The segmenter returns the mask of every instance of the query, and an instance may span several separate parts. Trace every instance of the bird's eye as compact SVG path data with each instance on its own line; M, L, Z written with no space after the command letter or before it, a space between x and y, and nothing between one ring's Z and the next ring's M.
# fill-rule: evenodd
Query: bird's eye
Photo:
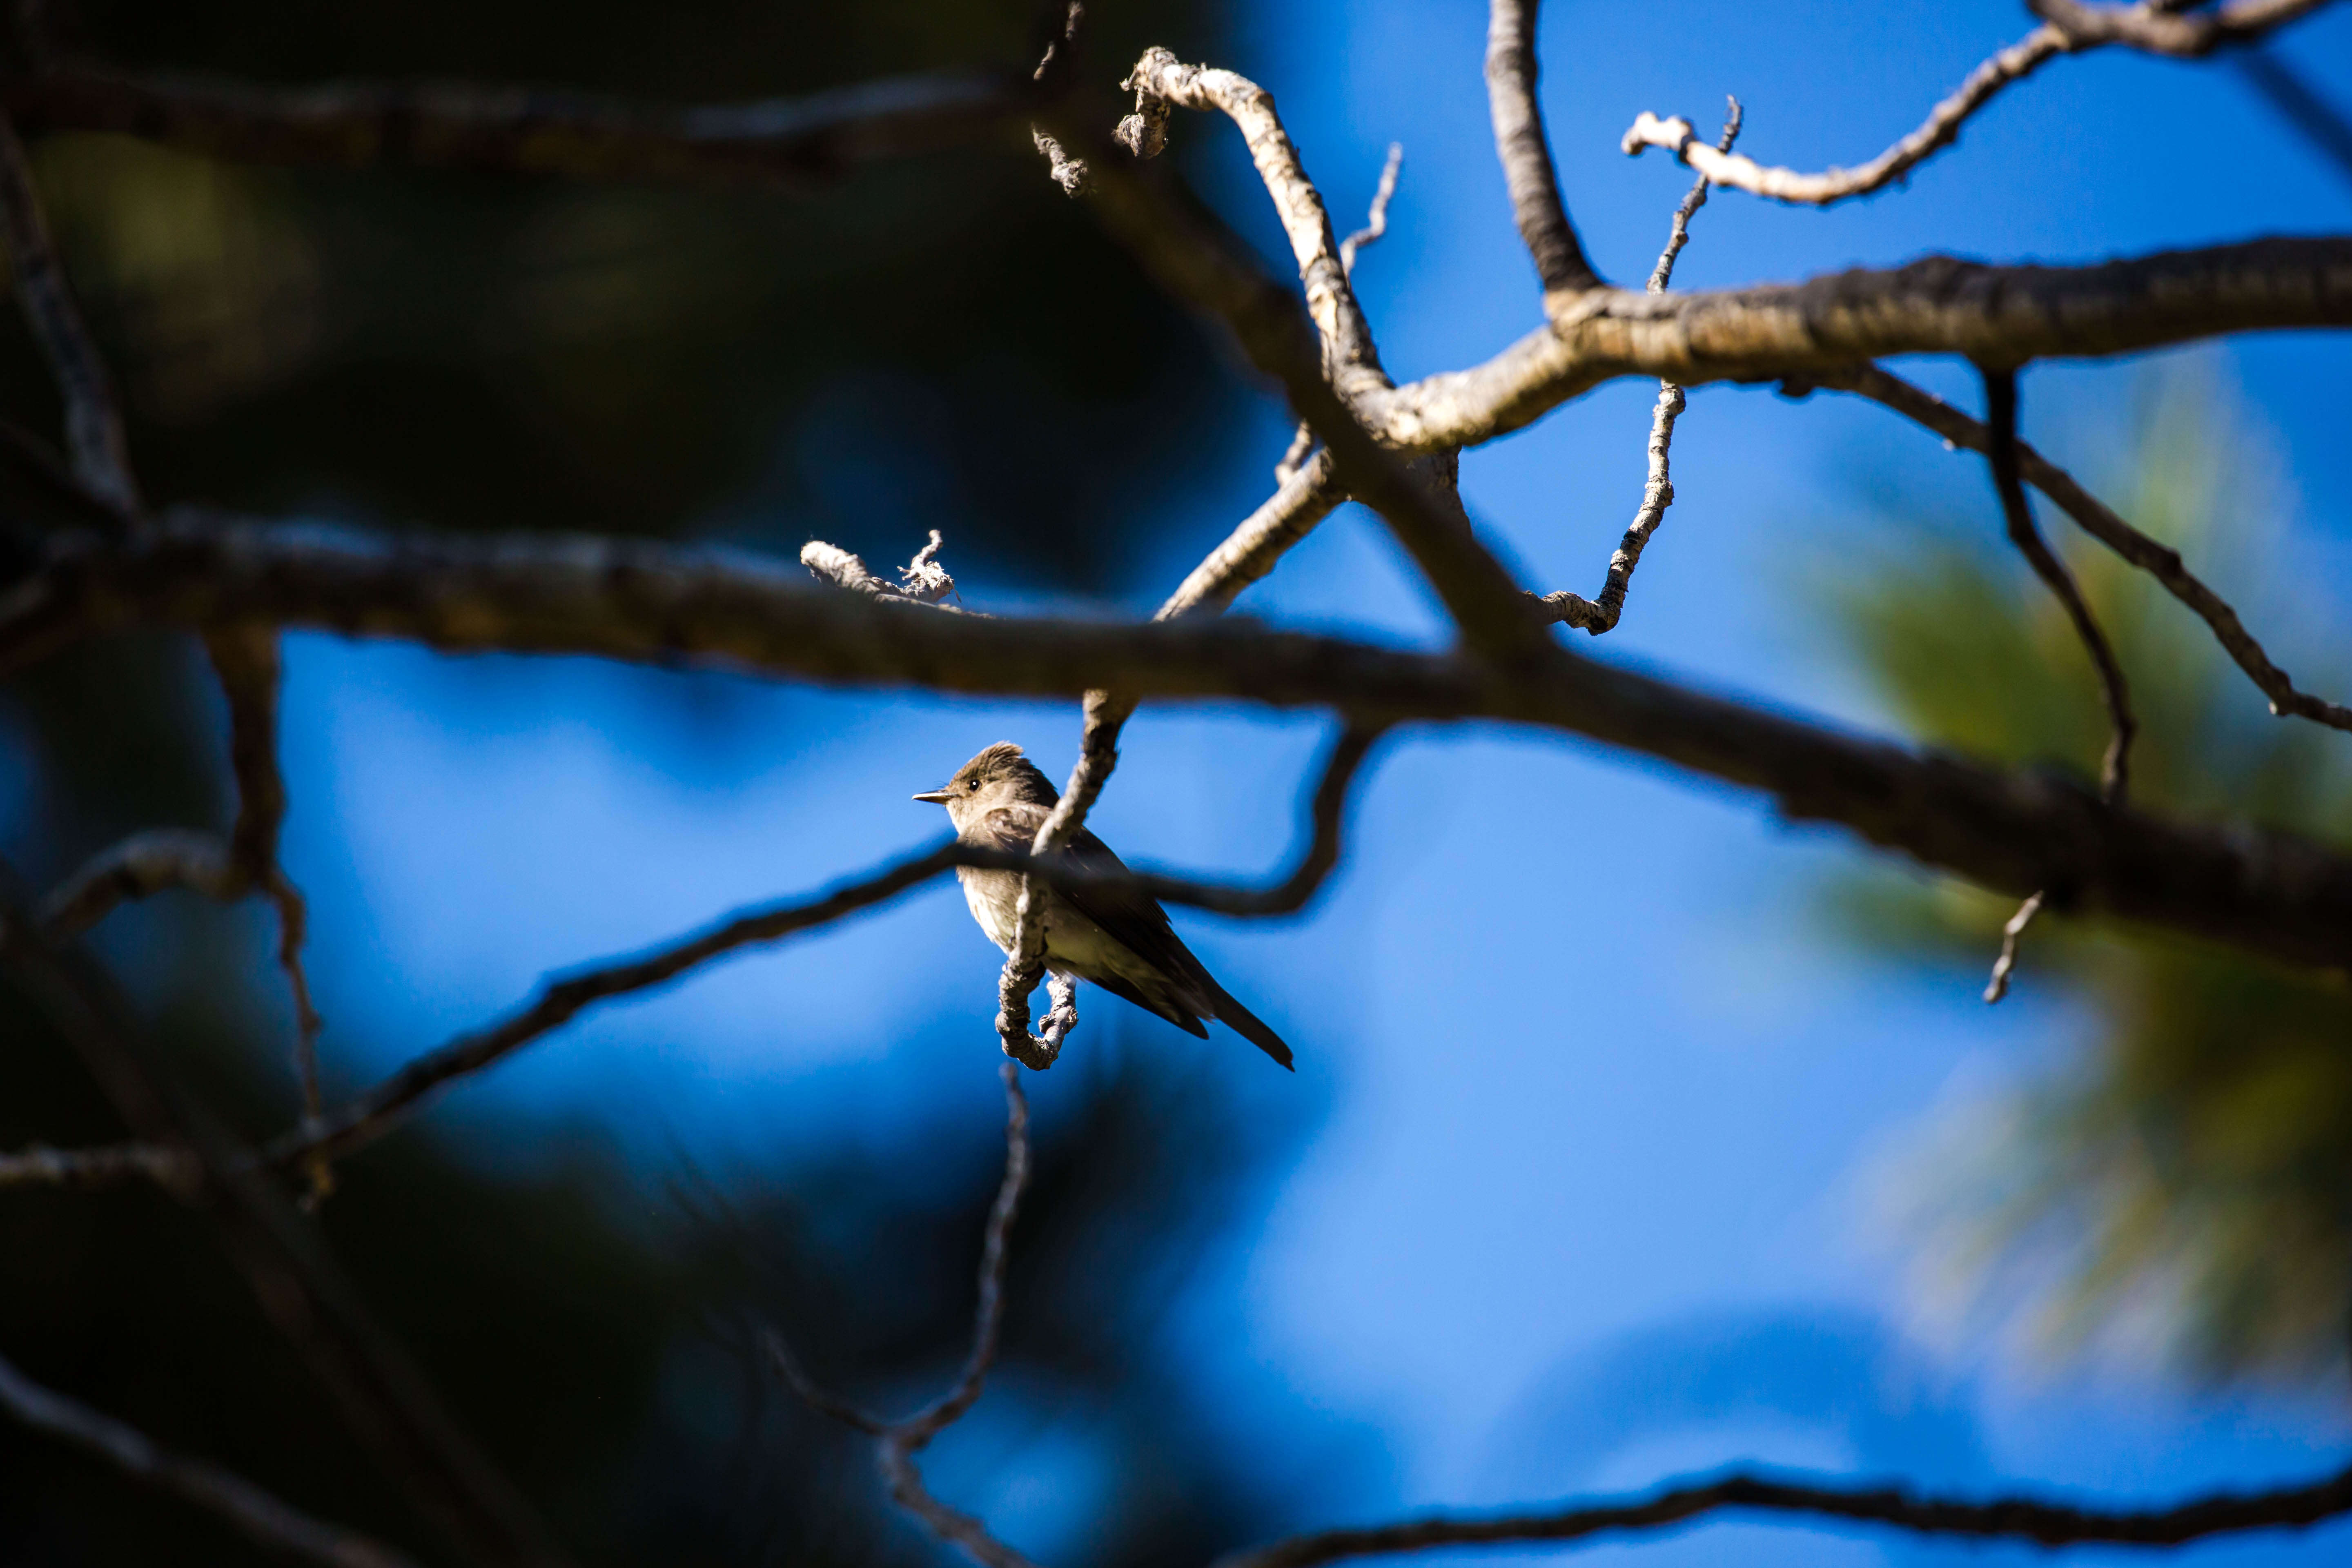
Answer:
M967 793L976 792L979 782L975 779L967 781L965 786Z

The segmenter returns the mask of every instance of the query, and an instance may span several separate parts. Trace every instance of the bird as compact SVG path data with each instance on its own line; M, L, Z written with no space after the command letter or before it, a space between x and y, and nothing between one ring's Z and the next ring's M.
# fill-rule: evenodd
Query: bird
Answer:
M1223 988L1175 932L1159 901L1138 889L1082 888L1044 889L1045 964L1056 974L1087 980L1203 1039L1208 1018L1223 1022L1286 1068L1294 1070L1292 1050L1275 1031ZM1060 797L1053 784L1013 742L990 744L964 764L944 786L911 797L945 806L961 843L1024 854ZM961 867L956 870L971 913L984 933L1008 954L1013 950L1023 877L1019 871ZM1124 873L1125 864L1091 831L1081 830L1056 858L1087 870Z

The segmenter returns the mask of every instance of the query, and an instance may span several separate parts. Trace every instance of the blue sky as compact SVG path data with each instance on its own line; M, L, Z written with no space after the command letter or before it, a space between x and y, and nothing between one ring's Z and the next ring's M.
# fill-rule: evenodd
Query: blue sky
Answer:
M2010 1005L1985 1010L1971 978L1865 963L1824 944L1811 891L1860 854L1833 833L1778 826L1753 801L1561 738L1433 727L1389 742L1360 798L1349 859L1307 917L1265 926L1178 917L1213 968L1299 1048L1295 1081L1223 1033L1203 1047L1153 1024L1110 1030L1099 992L1072 1047L1197 1055L1266 1115L1313 1129L1171 1320L1239 1396L1265 1378L1379 1442L1378 1479L1301 1495L1313 1521L1630 1485L1741 1459L2131 1498L2305 1476L2341 1463L2352 1429L2340 1390L2196 1394L2134 1364L2046 1365L1980 1326L1925 1314L1882 1191L1941 1110L2060 1060L2084 1025L2028 975ZM302 637L289 647L289 867L310 893L328 1056L355 1079L521 998L539 976L868 866L940 830L933 812L906 801L989 741L1016 738L1058 777L1078 731L1074 708L823 691L553 660L447 660L413 649ZM447 1115L598 1130L651 1156L673 1136L712 1160L750 1159L821 1133L891 1143L942 1110L993 1124L993 953L948 887L587 1019L459 1096ZM2232 73L2110 52L2058 63L2011 92L1903 189L1822 214L1717 193L1675 279L1698 288L1900 261L1927 250L2057 260L2352 225L2352 186L2294 141ZM1596 264L1621 279L1646 275L1688 175L1662 153L1625 159L1616 139L1643 108L1712 124L1728 90L1748 106L1743 151L1807 170L1870 157L2028 22L2017 5L1780 6L1673 1L1639 7L1553 6L1543 29L1544 103L1569 201ZM1390 140L1406 146L1391 237L1360 262L1360 289L1398 378L1480 361L1538 322L1536 289L1495 169L1482 86L1483 6L1389 3L1256 7L1229 63L1270 88L1345 228L1362 207ZM1794 586L1851 540L1854 471L1891 474L1934 507L1994 512L1981 470L1866 405L1712 387L1694 394L1674 450L1678 500L1601 654L1868 723L1868 703L1832 673ZM1198 707L1144 713L1094 824L1133 861L1250 875L1283 861L1320 725ZM1534 585L1591 591L1639 495L1651 386L1609 387L1463 462L1472 509ZM2273 431L2299 509L2282 522L2291 560L2322 616L2352 588L2352 449L2341 439L2352 354L2311 333L2200 350ZM1371 521L1345 510L1241 604L1265 618L1395 634L1432 629L1430 605ZM2028 431L2091 473L2114 455L2137 371L2110 364L2036 368L2024 380ZM1873 1563L1924 1549L1856 1533L1733 1525L1579 1555L1659 1563ZM1045 1552L1072 1450L1047 1434L991 1472L1009 1530ZM1269 402L1251 460L1182 498L1187 539L1212 539L1262 496L1286 424ZM1219 204L1282 254L1230 126L1188 117L1174 134L1217 143ZM2319 1564L2352 1547L2345 1528L2196 1549L2197 1563ZM2283 47L2352 106L2352 15L2298 26ZM1968 375L1920 363L1922 379L1973 403ZM1131 606L1147 606L1192 563L1171 556ZM1019 599L1020 584L965 581L972 603ZM2312 667L2306 683L2338 695L2352 674Z

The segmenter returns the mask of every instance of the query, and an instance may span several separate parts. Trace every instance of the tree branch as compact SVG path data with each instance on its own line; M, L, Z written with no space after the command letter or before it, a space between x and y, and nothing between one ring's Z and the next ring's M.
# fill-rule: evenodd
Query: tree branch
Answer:
M68 284L37 197L24 149L6 116L0 114L0 235L5 235L12 263L16 293L33 340L49 368L63 405L67 450L71 473L79 486L125 527L141 513L142 500L129 461L127 443L111 377L89 332Z
M26 1426L99 1457L135 1479L217 1515L258 1546L335 1568L414 1568L406 1555L346 1527L320 1521L290 1506L265 1489L216 1465L171 1452L127 1425L29 1380L9 1362L0 1358L0 1406Z
M2242 0L2213 11L2182 15L2178 5L2091 6L2071 0L2028 0L2044 24L1978 66L1951 95L1937 104L1920 126L1862 166L1808 174L1785 167L1767 167L1704 144L1689 120L1642 112L1622 140L1622 151L1636 157L1649 146L1664 149L1715 183L1790 205L1826 205L1883 189L1958 139L1963 124L2000 92L2059 57L2116 43L2179 57L2201 55L2222 44L2245 41L2315 9L2328 0Z
M1544 129L1537 89L1538 70L1535 42L1538 0L1492 0L1485 71L1496 147L1519 233L1535 264L1548 301L1555 295L1566 298L1603 285L1585 257L1564 207Z
M1675 423L1686 405L1684 389L1675 383L1661 380L1647 445L1648 471L1643 500L1611 562L1597 602L1563 590L1537 600L1547 619L1577 626L1596 637L1612 629L1621 617L1631 579L1647 542L1675 500L1670 470L1671 444ZM1701 174L1678 205L1671 224L1669 238L1646 284L1647 293L1663 293L1669 285L1675 262L1688 241L1688 224L1706 200L1710 181ZM1737 99L1731 97L1718 147L1727 152L1739 132L1743 113Z
M1120 692L1133 699L1217 697L1270 706L1326 708L1367 723L1475 717L1568 731L1771 796L1786 816L1842 824L1863 838L2018 898L2047 887L2056 903L2196 933L2287 962L2337 967L2352 958L2352 859L2304 838L2105 811L2094 797L2058 779L1917 752L1556 649L1517 667L1190 617L1146 625L909 614L793 583L789 574L740 558L629 542L520 536L373 541L357 533L248 525L164 530L142 543L69 547L0 602L0 670L79 637L122 626L250 619L410 639L448 648L579 653L666 663L684 660L831 681L1018 696Z
M51 1187L89 1192L149 1180L171 1191L184 1191L195 1178L194 1163L183 1149L131 1143L81 1150L61 1150L36 1143L16 1153L0 1155L0 1187Z
M1636 374L1695 384L1804 376L1903 353L1949 353L2000 364L2052 357L2102 357L2249 330L2352 325L2352 237L2270 238L2073 267L2001 266L1935 256L1890 270L1858 268L1799 283L1657 295L1617 289L1591 291L1570 311L1486 363L1356 399L1356 412L1390 447L1422 452L1475 446L1526 426L1551 409L1617 376Z
M2186 566L2179 552L2137 530L2031 446L2020 440L2016 447L2021 474L2086 532L2130 563L2153 576L2167 591L2207 623L2223 649L2267 697L2273 715L2300 717L2337 729L2352 731L2352 710L2298 689L2246 628L2233 608ZM1990 433L1982 423L1916 385L1873 364L1822 374L1789 384L1783 390L1800 397L1815 386L1860 395L1916 421L1954 447L1984 455L1990 451Z
M1555 1510L1485 1518L1429 1518L1386 1526L1323 1531L1229 1555L1214 1568L1307 1568L1350 1558L1461 1546L1576 1541L1608 1532L1657 1531L1724 1510L1753 1510L1845 1520L1931 1535L2030 1541L2045 1546L2097 1543L2163 1546L2254 1530L2304 1527L2352 1511L2352 1468L2307 1486L2252 1494L2222 1492L2166 1509L2105 1511L2020 1498L1977 1502L1923 1497L1899 1488L1841 1488L1736 1472L1711 1481L1671 1486L1644 1497L1570 1505Z
M1155 157L1165 144L1165 110L1153 110L1154 103L1223 112L1242 132L1255 166L1276 206L1297 262L1309 312L1325 346L1330 377L1342 395L1389 387L1368 323L1355 298L1328 213L1265 89L1229 70L1185 65L1165 47L1148 48L1124 83L1137 94L1138 113L1122 123L1123 143L1139 157Z
M2015 372L2005 368L1982 367L1990 436L1988 460L2011 542L2060 603L2097 673L2112 731L2100 767L2102 798L2109 805L2121 805L2127 788L2130 748L2137 728L2130 705L2126 680L2115 652L2064 563L2051 550L2036 528L2019 473L2017 431L2018 400Z
M924 1483L913 1456L966 1413L978 1399L997 1352L1002 1328L1003 1287L1009 1262L1009 1234L1031 1169L1027 1103L1014 1062L1007 1061L1001 1069L1007 1102L1005 1169L984 1229L971 1347L957 1379L942 1395L900 1421L885 1421L823 1390L809 1378L781 1335L770 1329L763 1337L772 1362L789 1388L814 1408L876 1438L877 1462L895 1500L944 1540L962 1548L987 1568L1036 1568L1028 1560L989 1532L982 1521L940 1503Z
M130 134L200 153L249 162L310 165L443 167L588 178L813 187L862 164L930 152L989 135L1034 113L1040 94L1022 71L965 71L887 79L834 89L799 99L677 109L527 88L424 83L341 83L293 89L218 79L70 68L8 78L0 87L0 100L26 132L76 131Z

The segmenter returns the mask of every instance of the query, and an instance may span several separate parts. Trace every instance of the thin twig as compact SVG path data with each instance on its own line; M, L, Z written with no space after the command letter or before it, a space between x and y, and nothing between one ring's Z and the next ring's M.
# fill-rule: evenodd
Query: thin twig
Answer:
M89 1192L148 1180L174 1192L194 1180L194 1162L184 1150L145 1144L129 1143L79 1150L62 1150L37 1143L14 1153L0 1154L0 1187L54 1187Z
M727 954L825 925L876 906L961 866L1021 871L1047 887L1132 890L1166 902L1244 918L1282 916L1304 908L1339 861L1346 798L1381 729L1368 724L1345 731L1326 758L1308 808L1309 836L1296 866L1278 881L1264 886L1202 880L1147 872L1101 872L1053 859L951 841L809 898L747 911L646 952L593 965L545 984L526 1005L414 1060L368 1091L321 1117L315 1127L292 1131L268 1144L264 1159L284 1168L322 1153L338 1159L383 1136L450 1082L483 1069L563 1025L593 1004L654 988Z
M1360 248L1377 242L1386 235L1388 207L1397 187L1403 151L1402 142L1392 142L1369 207L1366 226L1341 240L1339 253L1342 268L1352 283L1353 268ZM1314 448L1314 433L1311 426L1300 423L1289 447L1274 469L1277 485L1286 484L1304 465Z
M1350 234L1340 242L1339 253L1342 268L1351 278L1357 257L1361 247L1380 241L1387 233L1389 206L1398 185L1403 153L1402 142L1391 142L1369 207L1366 226Z
M1485 69L1494 135L1518 230L1536 267L1548 302L1554 297L1568 298L1602 284L1585 256L1560 197L1555 167L1547 141L1537 90L1538 69L1535 42L1538 0L1492 0Z
M128 526L142 510L112 379L68 288L37 194L26 152L7 117L0 114L0 235L5 235L13 264L16 288L30 332L52 374L63 405L67 451L74 479L93 498Z
M2021 940L2025 931L2041 910L2045 900L2044 893L2036 892L2025 900L2004 924L2000 950L1983 994L1983 1001L1989 1005L1998 1004L2005 997L2017 962Z
M0 1406L26 1426L103 1458L131 1477L217 1515L257 1545L334 1568L414 1568L407 1555L352 1530L307 1515L257 1485L209 1461L189 1458L162 1447L135 1428L32 1381L5 1359L0 1359Z
M2011 542L2062 605L2098 673L2111 724L2111 737L2101 765L2101 799L2110 809L2121 805L2127 789L2129 750L2136 728L2123 671L2071 573L2050 549L2036 529L2020 476L2017 431L2018 404L2015 371L1980 367L1987 391L1988 457ZM2036 889L2004 925L2001 948L1983 997L1989 1005L2000 1002L2007 993L2022 933L2046 902L2048 889Z
M1612 559L1597 602L1564 590L1534 600L1547 620L1569 624L1597 637L1612 629L1620 620L1633 574L1645 547L1675 500L1670 469L1670 449L1675 425L1686 404L1684 387L1670 380L1661 380L1646 448L1647 470L1643 500ZM1688 242L1690 220L1707 199L1709 180L1702 174L1676 208L1667 242L1646 284L1646 292L1659 295L1667 289L1677 258ZM1717 147L1727 152L1739 133L1744 114L1737 98L1727 98L1727 115Z
M70 68L12 77L0 85L7 109L25 132L75 131L128 134L214 157L275 164L450 168L606 180L746 184L791 190L824 187L856 167L968 143L1034 116L1042 94L1025 66L1016 70L964 70L889 78L828 89L803 98L681 107L514 86L441 83L344 83L296 89L231 79Z
M2352 1511L2352 1468L2310 1485L2260 1493L2219 1493L2165 1509L2104 1511L2016 1497L1973 1502L1921 1496L1895 1487L1848 1488L1744 1473L1667 1487L1646 1496L1570 1504L1552 1510L1482 1518L1426 1518L1391 1525L1322 1531L1228 1555L1213 1568L1307 1568L1351 1558L1465 1546L1578 1541L1606 1533L1658 1531L1725 1510L1753 1510L1877 1524L1927 1535L2032 1542L2047 1546L2093 1542L2159 1546L2257 1530L2301 1528Z
M1003 1314L1003 1290L1010 1260L1009 1237L1031 1169L1027 1100L1020 1081L1021 1067L1009 1060L1000 1069L1006 1098L1006 1155L1003 1174L984 1227L971 1348L957 1378L940 1397L897 1422L882 1419L823 1389L807 1375L782 1335L770 1328L761 1336L771 1361L789 1389L814 1408L876 1438L877 1463L895 1500L941 1538L964 1549L987 1568L1035 1568L1024 1557L990 1533L982 1521L940 1503L924 1484L913 1457L968 1411L980 1396L999 1350Z
M2129 752L2137 730L2126 679L2112 647L2067 568L2045 542L2035 525L2021 479L2017 433L2018 395L2015 372L2007 368L1979 367L1987 389L1988 458L2011 542L2063 608L2098 675L2112 731L2100 768L2101 797L2110 806L2122 805L2128 786Z
M132 836L103 850L70 875L43 901L37 920L54 939L67 939L89 931L121 902L144 899L169 889L184 889L224 902L242 897L247 887L231 859L228 846L212 835L183 829L151 829Z
M2134 527L2029 444L2017 443L2020 473L2085 531L2132 565L2149 574L2168 593L2205 621L2221 647L2268 700L2273 715L2298 717L2341 730L2352 731L2352 709L2298 689L2288 674L2274 664L2230 605L2189 569L2179 552ZM1853 393L1906 416L1943 437L1951 447L1988 454L1990 439L1986 425L1923 389L1872 364L1790 383L1785 390L1799 396L1813 386Z
M2062 56L2117 43L2172 55L2200 55L2222 44L2246 41L2326 4L2327 0L2242 0L2209 12L2181 16L2167 6L2095 7L2069 0L2028 0L2044 24L1978 66L1953 93L1937 104L1921 125L1864 164L1811 174L1784 167L1768 167L1706 146L1689 120L1642 112L1621 142L1623 152L1635 156L1650 146L1667 150L1716 184L1791 205L1825 205L1881 190L1956 140L1966 121L2009 87Z
M278 963L289 982L297 1024L295 1063L303 1120L313 1122L323 1110L317 1051L321 1021L314 1006L301 956L307 924L306 902L280 864L278 846L289 800L278 762L278 716L282 668L277 630L262 623L239 623L209 628L204 640L230 717L230 755L239 805L229 843L230 864L245 887L260 890L272 903L279 926ZM310 1169L311 1201L322 1200L332 1189L331 1166L322 1156Z

